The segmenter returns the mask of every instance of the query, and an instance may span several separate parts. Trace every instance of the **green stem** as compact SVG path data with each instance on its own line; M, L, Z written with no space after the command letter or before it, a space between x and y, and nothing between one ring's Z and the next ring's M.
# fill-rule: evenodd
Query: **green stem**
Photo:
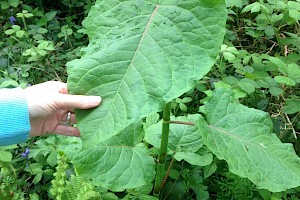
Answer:
M171 103L167 103L164 109L163 114L162 134L161 143L160 153L159 158L159 162L161 163L165 163L165 159L167 152L168 143L169 135L169 131L170 117L170 113Z
M24 16L22 16L22 19L23 23L26 33L28 33L27 24Z
M167 153L168 142L169 136L169 128L170 116L171 102L167 103L163 111L163 115L162 134L160 150L159 158L157 166L157 171L155 184L154 188L154 192L155 194L159 194L161 188L162 182L164 176L165 160Z

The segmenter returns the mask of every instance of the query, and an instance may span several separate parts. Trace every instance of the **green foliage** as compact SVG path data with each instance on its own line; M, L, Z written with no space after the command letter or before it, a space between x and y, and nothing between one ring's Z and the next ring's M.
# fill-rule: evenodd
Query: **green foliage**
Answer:
M272 133L272 122L267 113L249 108L237 103L236 99L234 99L234 95L222 90L217 90L207 104L205 104L205 113L208 124L202 119L198 124L199 128L205 144L218 158L226 160L229 166L230 171L242 177L247 177L260 188L267 189L273 192L280 192L300 185L300 159L295 153L291 144L285 144L281 143L277 136Z
M60 155L58 160L58 164L56 168L56 172L53 174L54 178L51 182L52 186L52 188L50 189L50 193L56 200L60 200L64 199L61 197L64 195L66 182L66 172L65 172L68 167L68 161L65 155L63 154L61 155Z
M246 0L226 0L227 14L226 34L222 45L223 26L225 22L225 8L222 0L208 1L177 1L176 7L171 0L159 1L161 6L155 7L158 1L98 1L91 10L94 0L28 1L11 0L5 1L0 0L0 88L24 86L48 80L67 80L65 65L68 60L69 85L72 93L102 95L103 101L99 108L85 112L76 110L82 139L53 136L31 139L25 144L0 148L0 199L97 199L255 199L264 200L277 199L292 200L300 198L299 171L300 141L298 135L300 131L299 99L300 70L299 1L271 0L250 1ZM164 163L160 163L162 113L158 113L167 102L172 102L170 129ZM162 178L159 195L153 189L156 168L161 172ZM193 2L204 5L201 11L192 8L197 8ZM80 25L86 15L88 19L83 21L84 27ZM90 41L86 48L87 40L86 33Z
M140 1L136 2L130 1L121 2L115 1L106 2L98 0L86 19L83 23L87 31L90 41L89 46L84 49L84 54L80 60L75 60L68 63L68 85L72 93L79 94L92 94L101 95L105 100L99 108L93 110L77 112L78 127L85 132L82 136L84 147L94 145L117 134L129 124L143 117L163 109L164 104L172 100L193 87L198 79L204 76L210 69L223 38L226 12L223 1L213 1L172 1L161 2L158 6L157 2ZM98 124L106 127L100 129L93 124ZM128 10L127 14L118 11L123 9ZM209 14L211 18L205 18ZM112 17L116 19L111 21ZM174 49L177 49L175 54Z
M64 67L65 63L70 60L76 58L79 54L78 46L85 44L84 34L76 31L82 28L76 24L82 15L75 15L64 20L62 15L64 11L53 10L53 4L40 1L26 5L20 1L14 0L9 1L0 1L2 17L0 18L2 26L0 35L2 39L0 46L0 73L1 71L0 87L20 86L25 88L27 84L33 84L49 80L65 80L66 73ZM91 4L91 0L85 3Z

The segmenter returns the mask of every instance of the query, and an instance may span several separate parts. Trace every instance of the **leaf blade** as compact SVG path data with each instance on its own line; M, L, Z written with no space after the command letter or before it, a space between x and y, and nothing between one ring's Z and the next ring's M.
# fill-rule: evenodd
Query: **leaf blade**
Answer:
M224 0L211 1L205 0L200 2L195 0L191 1L164 1L159 5L154 1L144 1L140 0L135 2L129 1L122 2L116 1L104 2L98 0L84 24L89 33L90 44L85 50L85 55L79 60L75 60L67 64L69 76L68 83L71 93L90 95L101 95L103 99L102 105L94 110L84 111L77 111L79 129L82 131L83 145L94 145L120 132L126 125L155 112L162 110L164 104L179 96L194 86L197 80L201 78L210 70L223 38L226 12ZM125 14L120 10L128 10Z
M283 144L276 135L272 133L272 123L268 115L261 111L245 107L234 100L233 94L220 90L215 93L210 101L206 106L208 124L203 120L199 125L204 142L209 149L220 159L226 160L229 166L230 171L242 177L247 177L260 188L268 189L273 192L285 191L290 188L296 187L300 185L300 160L293 149L291 144Z

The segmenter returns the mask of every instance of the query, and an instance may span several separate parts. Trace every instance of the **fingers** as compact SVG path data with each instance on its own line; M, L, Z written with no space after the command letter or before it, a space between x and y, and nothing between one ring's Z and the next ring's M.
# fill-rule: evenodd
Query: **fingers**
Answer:
M101 101L101 97L97 96L91 96L75 95L71 95L59 94L57 95L54 103L56 108L61 109L68 108L72 108L87 109L95 107L99 105Z
M62 125L63 124L59 125L54 129L52 133L57 134L69 136L75 136L80 137L80 133L78 129L79 128L76 128L72 126Z

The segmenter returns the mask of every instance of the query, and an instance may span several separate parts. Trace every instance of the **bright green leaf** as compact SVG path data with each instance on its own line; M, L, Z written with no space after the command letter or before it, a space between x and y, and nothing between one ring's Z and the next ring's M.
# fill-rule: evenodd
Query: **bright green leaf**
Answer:
M14 87L18 87L19 85L17 81L13 80L7 80L5 81L0 84L0 88L5 88Z
M28 13L24 14L25 19L26 18L29 18L35 16L31 13Z
M182 99L182 103L188 103L192 101L193 99L190 97L185 97Z
M43 164L39 163L32 163L28 165L30 166L24 169L26 170L24 171L32 173L34 175L38 175L36 174L41 173L43 172L42 167L43 169Z
M49 31L47 29L43 28L39 28L35 31L37 31L37 33L42 34L47 33Z
M179 103L180 110L185 111L183 112L187 112L187 106L183 103Z
M48 156L47 159L47 163L52 167L54 167L57 163L57 152L56 151L52 151Z
M281 60L279 58L273 57L269 57L269 60L278 67L280 71L286 74L287 74L287 67L285 63Z
M244 78L246 79L242 79L238 84L239 87L244 91L249 94L253 93L254 91L255 93L255 87L257 86L255 82L253 80L249 79Z
M225 60L232 61L237 57L233 54L229 52L224 52L223 55Z
M274 79L277 83L284 84L290 86L295 86L296 84L296 82L292 79L288 77L282 76L275 76Z
M283 90L281 88L272 86L272 87L269 88L270 93L274 96L277 97L279 97L283 92Z
M11 152L2 150L0 150L0 162L11 162L12 158L12 156Z
M299 65L298 65L294 63L290 64L287 67L288 73L288 77L292 79L298 83L300 83L300 69Z
M213 157L211 153L206 154L202 155L196 154L198 153L184 152L177 152L174 156L174 158L178 161L184 160L190 164L192 165L201 166L206 166L212 163L213 159Z
M12 29L14 29L16 31L21 30L21 27L18 25L12 25Z
M92 8L87 18L83 23L87 30L90 41L89 46L84 49L84 54L81 59L73 60L67 64L68 74L68 87L71 94L99 95L104 99L98 108L89 110L77 110L76 117L83 141L84 148L93 146L112 136L117 134L129 124L136 120L162 110L165 103L170 102L195 86L199 80L210 70L218 53L225 31L226 9L224 0L204 0L200 1L196 0L187 1L183 0L153 1L138 0L134 1L99 1Z
M209 102L205 105L208 124L202 118L198 125L205 144L219 159L227 161L230 171L242 177L246 177L260 188L267 189L273 192L277 192L284 191L290 188L298 187L300 184L300 159L295 152L292 144L282 143L273 131L272 122L268 114L262 111L249 108L238 103L233 96L233 93L228 90L218 90L213 95Z
M236 55L240 54L239 53L239 51L234 47L228 47L227 46L226 51Z
M242 0L226 0L226 5L227 7L234 6L240 8L242 8L243 4Z
M33 181L32 181L34 185L38 184L40 181L42 177L43 173L44 172L42 172L38 173L34 178Z
M16 31L16 35L18 38L22 38L24 36L25 32L26 31L21 30L17 30L19 31Z
M5 31L5 34L10 35L16 32L15 31L14 29L9 29Z
M300 99L287 99L285 102L285 103L283 111L288 114L294 114L298 112L300 112Z

